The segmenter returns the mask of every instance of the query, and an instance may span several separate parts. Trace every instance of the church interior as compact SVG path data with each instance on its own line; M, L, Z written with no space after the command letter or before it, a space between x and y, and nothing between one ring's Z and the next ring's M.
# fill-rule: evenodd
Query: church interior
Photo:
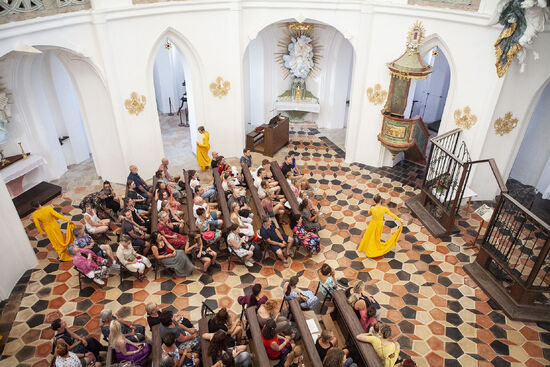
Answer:
M550 50L549 1L541 0L0 0L0 249L7 257L0 256L0 366L322 367L550 366Z

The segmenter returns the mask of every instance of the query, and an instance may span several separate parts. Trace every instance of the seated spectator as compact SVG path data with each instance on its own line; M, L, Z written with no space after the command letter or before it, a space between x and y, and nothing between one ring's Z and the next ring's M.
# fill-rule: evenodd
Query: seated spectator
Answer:
M245 196L242 195L242 189L238 187L234 187L231 193L227 199L227 203L230 208L234 202L240 207L238 212L241 218L245 218L242 220L247 223L251 223L254 215L251 209Z
M212 150L212 155L211 168L213 169L217 169L218 167L218 162L219 154L217 152L213 151Z
M331 348L326 354L326 356L323 361L323 367L344 367L344 363L346 360L346 356L344 351L340 349L336 348Z
M109 228L110 219L99 219L95 211L90 203L85 204L85 209L84 218L86 227L86 231L91 234L99 234L107 232Z
M52 351L54 351L58 342L62 340L68 347L68 350L76 354L80 358L84 358L93 361L99 360L99 352L107 350L97 339L91 336L84 338L69 330L65 321L58 318L51 322L51 329L55 332L53 340Z
M251 358L250 354L246 351L247 347L246 345L242 345L234 346L230 349L228 349L226 334L223 330L220 329L214 333L210 342L208 349L208 353L211 357L213 363L217 363L217 362L222 360L224 352L228 353L232 353L233 358L235 367L251 367Z
M280 188L278 184L275 180L269 180L265 169L261 168L257 170L257 175L254 179L254 186L255 186L257 190L261 187L261 183L264 179L267 183L268 188L265 192L272 192L276 194L280 193Z
M200 366L200 361L198 353L193 353L189 347L184 349L176 347L176 334L173 332L168 332L163 339L162 350L162 356L170 356L174 359L176 367L189 367Z
M209 320L208 325L208 333L215 333L221 329L226 335L226 339L228 343L227 346L235 346L235 341L239 342L242 341L245 335L245 331L243 329L241 320L236 315L233 320L232 320L226 308L221 308L216 314L216 315Z
M243 148L243 155L240 159L240 163L242 164L243 163L250 169L252 166L252 158L250 150L245 148L244 150Z
M185 248L185 245L187 241L187 237L179 233L174 232L170 227L170 220L168 212L161 211L158 215L158 220L157 229L163 236L174 248L179 249Z
M50 364L51 367L76 367L92 365L96 367L101 367L101 363L96 360L92 353L80 354L81 356L69 351L69 346L65 343L63 339L57 340L54 350L54 355Z
M133 199L129 198L125 198L125 210L130 210L132 214L132 218L134 222L135 223L140 227L144 227L146 231L150 231L151 225L150 219L149 219L147 215L143 214L139 214L145 212L139 210L135 208L135 203Z
M318 232L321 228L320 222L319 224L318 219L319 214L316 209L313 208L313 203L308 199L303 199L299 206L299 209L302 215L303 222L305 227L310 231Z
M145 180L144 180L140 177L138 173L138 169L135 165L131 165L129 168L130 172L128 176L128 180L132 180L133 181L135 185L135 189L139 194L145 198L149 198L149 196L152 192L152 188L146 184Z
M124 318L128 316L129 312L129 307L122 307L119 311L124 317L122 317L118 320L121 326L121 331L124 337L133 342L145 342L145 327L141 325L128 323L124 321ZM110 334L110 326L112 321L117 320L117 316L114 316L111 309L106 308L100 312L100 323L101 331L103 335L105 340L108 341Z
M160 335L162 339L169 333L174 333L176 345L180 348L185 350L187 348L194 349L199 343L199 336L198 332L195 328L191 328L177 321L175 316L172 311L166 309L160 312Z
M308 309L312 310L316 308L319 303L319 299L314 294L311 290L300 291L296 287L299 280L297 276L292 276L289 281L284 283L283 286L284 298L287 302L293 299L298 299L303 310L304 309Z
M200 185L200 180L198 172L194 170L189 170L189 179L190 181L189 185L195 195L197 186L200 186L205 190L201 193L201 197L206 200L212 201L215 200L217 193L216 187L213 185L206 186L204 185Z
M245 221L239 214L239 207L237 203L233 202L230 207L230 219L233 224L237 225L238 229L239 229L239 233L250 238L254 237L254 232L253 227L251 223Z
M310 255L311 256L320 252L320 239L318 235L313 232L307 231L303 223L302 216L298 214L299 215L294 215L293 220L296 224L293 230L294 235L297 243L302 245L306 247Z
M247 307L258 306L258 307L265 303L268 299L266 295L259 297L262 290L262 285L258 283L252 286L252 292L246 295L238 297L238 303L242 305L246 305Z
M318 272L319 276L320 285L319 289L324 296L330 293L331 294L336 290L335 275L334 270L328 264L324 263L321 267Z
M233 223L229 228L229 233L227 236L227 245L232 247L234 253L244 262L245 266L252 267L254 264L250 261L254 254L254 246L250 246L247 241L247 237L240 237L239 233L241 229L237 224Z
M179 201L178 202L170 192L167 187L163 182L158 182L155 191L154 199L157 204L157 210L160 209L160 205L163 200L167 200L170 206L177 211L181 211L182 205Z
M374 325L377 324L376 315L376 308L372 305L367 308L366 312L365 312L361 310L361 324L365 333L367 333L372 332ZM362 316L365 315L364 317Z
M145 307L147 316L147 321L150 328L152 331L152 327L158 324L160 324L160 310L159 305L153 302L148 302Z
M182 216L175 210L171 208L167 201L162 201L161 208L160 212L167 212L169 219L167 225L172 231L177 233L184 234L185 228L185 222Z
M175 249L168 239L161 233L157 232L153 232L151 236L152 240L152 252L155 258L161 262L166 267L173 270L178 277L185 277L190 275L193 271L195 267L185 253L183 249ZM185 247L186 240L183 244L183 248Z
M257 309L257 316L260 328L264 327L268 320L273 320L276 324L276 332L279 333L291 334L291 328L290 321L285 317L280 314L279 309L279 302L274 299L269 299L268 301L261 305Z
M300 345L296 345L293 349L287 356L284 366L285 367L304 367L303 358L303 353L302 349Z
M283 221L282 216L285 214L284 203L274 201L275 195L272 191L269 191L266 196L262 201L262 206L268 216L273 217L278 217L281 222Z
M235 367L235 363L234 359L232 355L232 351L231 353L227 352L224 352L222 356L222 359L215 363L212 367Z
M197 217L196 221L196 225L199 231L202 238L206 243L207 245L211 245L219 241L221 237L221 231L212 225L212 221L207 216L207 211L203 208L198 208L196 211Z
M348 299L348 303L353 307L359 319L363 317L360 312L366 313L368 307L372 305L376 308L376 319L380 321L380 314L381 312L379 303L371 296L367 293L366 284L362 281L358 281L354 286L346 291Z
M216 205L212 205L211 203L206 203L200 196L196 196L193 200L193 212L195 219L198 218L197 211L200 207L207 211L207 217L213 226L221 226L223 222L221 218L222 214L220 213L222 212L215 209Z
M263 159L261 164L253 173L253 177L256 177L260 168L262 168L266 173L266 179L269 180L273 180L273 178L270 166L270 161L267 159Z
M131 244L130 237L123 233L120 237L120 242L117 249L116 254L120 264L124 265L128 270L132 272L137 273L137 277L140 281L144 279L147 272L151 268L151 263L147 257L138 255L134 249ZM148 252L148 246L147 249Z
M218 164L217 169L220 176L225 172L227 172L231 175L233 175L232 171L232 167L228 164L227 163L224 156L219 156L217 160L218 160Z
M336 337L334 337L332 331L327 329L323 329L315 344L316 349L322 362L324 360L328 351L334 347L338 346L338 341Z
M149 243L150 235L145 232L146 228L137 224L133 220L132 212L127 209L123 211L123 219L121 225L121 233L126 235L130 238L132 245L140 249L143 253L143 255L147 255L150 247L150 241Z
M145 365L151 351L151 346L147 343L134 343L123 336L121 324L116 320L111 322L110 331L110 341L109 343L115 352L117 361L120 362L130 362L135 365L141 366Z
M266 180L262 180L260 183L260 185L257 189L258 197L263 200L266 196L267 198L267 192L268 194L269 190L268 184Z
M265 216L262 220L262 225L260 231L260 237L269 245L271 249L283 263L286 266L289 266L285 256L288 257L290 253L290 249L293 243L293 238L281 233L279 229L276 228L269 216Z
M135 184L133 180L128 180L127 183L127 197L132 199L133 201L134 199L136 209L141 210L140 214L144 215L145 214L149 214L149 210L150 208L146 198L138 193L136 190L136 188Z
M400 363L402 361L398 361L400 351L400 347L398 343L391 340L392 331L389 325L382 325L380 328L381 339L371 334L366 333L360 334L356 336L358 341L370 343L378 356L383 367L393 367L396 363Z
M88 249L81 249L74 245L70 245L67 249L67 251L72 257L73 264L78 270L99 285L103 285L106 283L102 280L109 277L109 268L107 260L98 256Z
M216 264L217 253L206 245L204 243L201 236L197 234L194 241L187 241L185 248L185 253L199 260L203 263L203 267L202 271L206 273L211 265Z
M301 188L300 180L296 178L292 178L294 179L290 179L291 183L289 183L291 189L294 195L297 199L300 198ZM291 174L289 171L289 175Z
M291 336L283 336L276 333L276 323L270 319L263 328L261 333L262 341L266 350L269 359L274 360L279 359L279 362L274 366L279 367L284 366L288 353L293 349L290 343L292 339Z
M176 176L172 177L169 172L168 169L169 161L166 157L161 159L161 164L158 169L159 170L163 171L164 175L164 176L167 180L176 184L178 184L180 180L180 176Z
M120 267L116 262L116 259L109 244L105 244L99 245L95 243L91 236L84 232L84 231L81 227L77 227L73 230L73 234L75 238L73 245L74 245L81 249L87 249L91 250L94 254L102 258L107 258L110 262L112 268L117 269Z
M116 214L120 210L121 206L120 203L120 199L116 195L109 181L104 181L102 190L99 193L101 198L104 202L106 207L111 210Z
M290 179L298 178L300 182L302 190L307 190L312 189L308 181L298 170L296 166L294 156L289 154L285 158L281 167L282 172L286 177L288 173L291 173ZM294 154L293 152L290 153Z
M162 355L159 365L159 367L179 367L175 365L177 364L176 363L173 357L169 355L164 355L163 357Z
M176 199L180 199L184 197L178 185L175 183L167 179L163 170L158 170L155 172L155 176L157 179L157 183L162 182L165 186L171 196L172 196Z

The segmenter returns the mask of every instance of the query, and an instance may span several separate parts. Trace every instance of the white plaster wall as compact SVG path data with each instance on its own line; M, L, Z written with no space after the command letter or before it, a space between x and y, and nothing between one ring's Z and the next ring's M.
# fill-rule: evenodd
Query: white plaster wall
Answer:
M170 99L172 103L172 112L176 113L180 105L180 99L183 95L183 88L182 84L185 80L183 65L183 58L177 47L173 47L168 50L163 46L158 51L155 61L154 68L154 74L155 96L158 109L160 113L170 113Z
M546 162L545 166L536 185L537 190L542 193L543 193L543 195L550 192L550 157ZM543 197L546 199L550 199L550 197Z
M245 92L247 117L245 119L246 122L256 126L265 123L270 113L266 113L265 108L271 105L264 98L265 88L264 81L265 69L264 49L263 36L258 36L249 43L245 59ZM273 57L266 61L273 62Z

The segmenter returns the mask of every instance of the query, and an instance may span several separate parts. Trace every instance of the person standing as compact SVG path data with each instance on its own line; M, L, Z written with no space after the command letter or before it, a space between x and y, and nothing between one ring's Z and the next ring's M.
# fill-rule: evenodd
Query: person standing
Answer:
M33 200L30 205L34 210L32 217L35 225L39 232L46 235L59 256L60 261L72 261L72 256L67 253L67 246L75 240L72 232L75 226L70 220L56 211L50 206L41 206L38 201ZM68 222L67 227L67 233L65 239L57 221L59 219Z
M366 256L372 258L382 256L394 248L402 231L402 220L395 215L386 207L379 205L381 201L381 197L378 194L374 196L375 206L371 206L369 209L369 215L373 216L364 234L358 250L364 252ZM401 224L395 232L386 242L381 242L381 237L384 225L384 215L387 214L397 220Z
M205 130L204 126L199 126L198 129L199 134L197 138L197 161L199 166L202 171L206 170L211 163L211 159L208 154L210 148L209 137L209 132Z

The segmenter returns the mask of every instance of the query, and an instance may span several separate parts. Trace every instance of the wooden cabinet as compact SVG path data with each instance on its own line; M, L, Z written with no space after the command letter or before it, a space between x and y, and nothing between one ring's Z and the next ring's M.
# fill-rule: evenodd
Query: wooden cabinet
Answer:
M260 131L255 130L246 135L246 148L252 151L261 153L272 158L278 150L289 143L289 117L282 117L277 124L271 125L265 124L260 126L264 129Z

